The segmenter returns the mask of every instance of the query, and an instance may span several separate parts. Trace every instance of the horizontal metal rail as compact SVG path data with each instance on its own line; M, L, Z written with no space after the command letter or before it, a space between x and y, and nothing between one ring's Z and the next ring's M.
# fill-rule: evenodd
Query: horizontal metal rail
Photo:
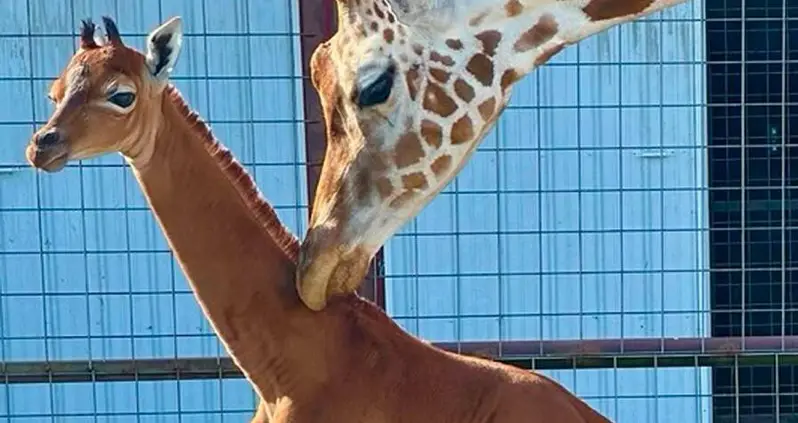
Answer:
M438 347L454 352L485 357L524 369L548 370L561 369L663 368L674 367L763 366L798 364L798 336L782 337L624 339L612 339L569 341L533 341L434 343ZM7 383L30 383L157 380L174 380L243 378L243 374L231 358L223 357L205 357L201 358L99 360L7 362L0 365L0 381Z
M771 414L756 414L754 415L743 415L737 416L735 415L713 416L712 421L715 423L798 423L798 417L794 414L781 414L778 416Z

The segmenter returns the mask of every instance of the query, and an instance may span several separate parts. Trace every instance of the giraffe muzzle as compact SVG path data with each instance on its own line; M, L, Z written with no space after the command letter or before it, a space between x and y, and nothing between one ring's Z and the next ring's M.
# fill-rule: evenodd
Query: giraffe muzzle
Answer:
M69 158L69 148L65 136L59 131L55 129L49 129L35 134L30 141L25 151L26 158L30 165L37 169L51 173L61 171L66 165Z
M357 247L348 251L342 251L338 248L315 244L312 240L307 237L300 250L299 263L297 270L296 284L298 296L305 305L312 310L319 311L325 308L330 297L337 295L346 295L355 292L361 285L366 275L371 256L366 248Z

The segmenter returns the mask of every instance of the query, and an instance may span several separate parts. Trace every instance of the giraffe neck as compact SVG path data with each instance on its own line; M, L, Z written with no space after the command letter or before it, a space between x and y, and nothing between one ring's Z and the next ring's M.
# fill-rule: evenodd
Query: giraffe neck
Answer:
M227 350L258 390L261 398L270 402L303 379L303 366L295 363L288 345L297 344L289 340L307 336L287 330L304 330L302 323L297 323L294 310L299 303L293 288L296 248L296 240L282 227L268 204L258 198L252 181L226 149L213 139L207 127L191 112L175 92L164 94L162 124L156 136L154 151L146 166L139 168L132 161L133 171L162 230L203 311Z
M338 5L338 16L339 32L343 39L342 47L352 53L348 47L370 37L376 41L373 45L369 45L366 49L380 49L381 44L388 45L403 40L407 33L406 26L401 23L389 2L382 0L349 0Z
M339 0L338 5L339 23L348 22L354 19L361 19L370 22L375 20L393 23L397 21L397 16L388 0Z
M438 180L446 179L460 169L448 166L452 161L460 163L472 153L499 116L509 100L512 86L541 62L557 52L563 45L556 39L558 26L548 10L526 8L517 0L507 0L501 7L481 5L464 11L463 20L434 37L424 37L425 44L413 43L412 48L417 65L409 68L406 77L410 98L416 110L406 130L414 133L424 140L421 165L428 166ZM401 156L415 140L404 137L396 144L397 156ZM401 163L397 163L397 168L402 169Z

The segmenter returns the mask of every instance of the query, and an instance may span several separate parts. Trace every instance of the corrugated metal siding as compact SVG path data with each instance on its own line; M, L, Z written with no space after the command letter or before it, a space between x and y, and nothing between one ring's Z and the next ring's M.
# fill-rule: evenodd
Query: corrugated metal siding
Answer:
M391 314L410 331L430 341L708 336L707 229L705 127L702 116L704 100L703 2L695 1L640 21L614 28L568 49L517 85L511 104L459 177L386 247L387 306ZM710 375L706 369L548 371L617 422L668 421L709 422L709 401Z
M192 0L94 1L4 0L0 5L0 45L6 53L0 67L0 138L4 143L0 153L0 345L0 360L82 359L209 356L224 353L166 248L166 243L133 178L119 156L108 156L83 162L83 167L71 166L56 175L37 174L24 163L24 147L32 131L32 120L42 121L51 113L45 89L70 58L75 41L73 34L80 18L91 17L97 22L104 13L114 17L127 44L142 49L145 34L170 15L182 15L187 35L174 76L175 84L212 127L217 136L248 168L285 223L296 233L304 234L307 204L301 98L296 0L268 0L233 2L222 6ZM214 381L167 382L81 384L15 385L0 388L0 420L27 416L31 422L50 421L50 414L71 414L54 420L73 422L94 421L93 414L101 414L101 421L177 421L177 411L183 411L182 421L217 421L223 408L226 421L242 421L251 416L254 398L250 386L242 380Z

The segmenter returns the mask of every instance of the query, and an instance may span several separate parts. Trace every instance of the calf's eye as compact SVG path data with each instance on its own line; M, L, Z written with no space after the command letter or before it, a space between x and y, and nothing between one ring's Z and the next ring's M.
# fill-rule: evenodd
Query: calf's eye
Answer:
M112 95L108 98L108 101L122 108L126 108L131 106L135 99L135 94L130 92L119 92Z

